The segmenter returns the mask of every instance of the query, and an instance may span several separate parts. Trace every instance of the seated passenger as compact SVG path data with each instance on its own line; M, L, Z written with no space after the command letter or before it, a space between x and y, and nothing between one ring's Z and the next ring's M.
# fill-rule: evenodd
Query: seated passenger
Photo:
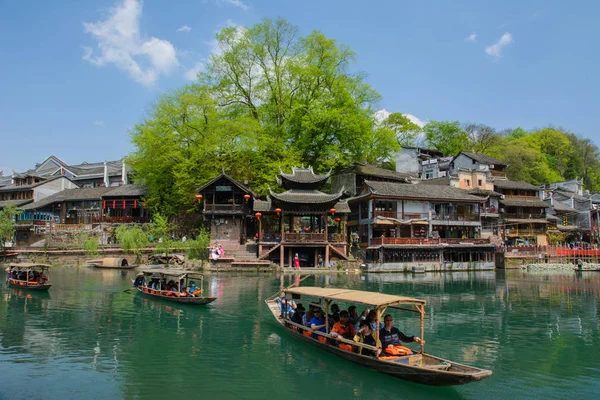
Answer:
M329 320L330 326L340 321L340 309L338 305L336 304L332 304L331 308L331 312L332 312L329 316Z
M385 353L391 355L403 355L412 354L411 350L401 345L400 342L415 342L420 343L421 339L414 336L409 337L405 335L397 328L392 326L393 319L390 314L384 316L384 327L380 330L379 335L382 343L382 347Z
M134 279L133 285L134 287L138 287L143 286L145 280L144 278L144 274L142 273L138 273L135 280Z
M377 352L357 346L358 348L357 352L364 355L371 356L378 356L381 352L381 342L375 338L375 333L371 330L367 321L363 320L364 321L359 322L359 330L353 339L355 342L377 347Z
M285 293L282 292L280 298L276 299L279 304L281 309L281 317L288 319L292 316L296 307L295 301L293 300L289 300L285 298Z
M339 313L340 321L335 323L331 331L331 336L335 338L340 337L344 338L352 341L356 333L353 326L349 322L349 312L344 310ZM336 341L336 345L342 349L348 351L352 351L352 345L348 344L342 342Z
M188 289L184 287L179 293L179 297L187 297L189 295L187 290Z
M295 311L291 317L291 321L297 324L303 324L303 318L305 314L305 309L303 305L302 304L298 304Z
M314 309L314 316L310 321L310 325L311 329L325 333L326 333L326 323L321 308ZM313 338L325 343L327 339L321 335L313 334Z
M357 330L357 325L359 321L359 317L356 306L353 305L348 308L349 318L349 323L355 327L355 330Z
M202 293L202 289L201 289L196 286L194 281L190 281L190 286L188 290L188 293L193 296L198 296Z

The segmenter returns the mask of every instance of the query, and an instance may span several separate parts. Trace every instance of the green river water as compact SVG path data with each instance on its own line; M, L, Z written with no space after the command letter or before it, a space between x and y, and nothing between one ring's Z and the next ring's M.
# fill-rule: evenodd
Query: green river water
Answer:
M409 275L402 274L338 275L315 275L303 280L302 285L327 285L411 296L428 300L425 326L426 352L454 361L493 370L493 376L481 382L452 387L431 387L407 382L372 371L323 352L290 336L275 323L263 300L298 277L251 274L207 274L204 291L219 298L208 306L183 306L146 298L139 294L125 292L136 272L98 270L82 267L57 267L50 272L52 287L48 293L30 293L0 285L0 399L204 398L219 399L387 399L391 398L408 399L589 399L600 398L600 272L523 272L519 271ZM399 312L394 323L408 335L419 334L418 316Z

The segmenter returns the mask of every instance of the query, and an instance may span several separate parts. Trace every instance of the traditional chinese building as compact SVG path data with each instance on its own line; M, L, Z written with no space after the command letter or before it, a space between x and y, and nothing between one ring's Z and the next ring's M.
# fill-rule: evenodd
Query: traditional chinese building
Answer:
M350 211L347 203L341 199L345 188L340 189L337 193L329 194L319 191L330 177L330 173L321 175L315 174L312 168L299 168L293 167L291 175L281 171L277 180L279 185L287 191L279 194L269 189L270 195L266 201L256 200L254 204L255 217L258 225L259 258L267 259L282 266L292 266L293 257L298 254L302 267L319 266L319 259L323 260L322 266L328 266L331 260L348 260L348 246L345 230L346 216Z
M232 178L224 172L198 189L197 197L202 203L202 212L205 222L205 227L210 233L212 239L223 244L229 241L238 244L245 244L247 239L254 236L255 230L252 211L255 195L249 188Z

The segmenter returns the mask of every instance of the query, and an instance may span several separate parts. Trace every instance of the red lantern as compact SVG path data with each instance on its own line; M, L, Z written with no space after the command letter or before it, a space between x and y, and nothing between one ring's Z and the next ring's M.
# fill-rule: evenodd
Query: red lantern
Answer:
M202 194L199 194L195 195L195 198L199 201L201 201L203 199L203 195Z
M256 214L255 212L255 216L259 221L260 219L262 216L263 215L259 212L257 212Z
M338 224L339 223L341 222L341 218L337 217L336 216L335 220Z
M275 211L277 214L279 218L281 211L282 213L282 209L280 208L276 208Z
M336 209L335 208L331 208L330 211L331 214L334 215L336 211Z
M246 202L248 202L248 200L252 197L248 194L246 194L243 196Z

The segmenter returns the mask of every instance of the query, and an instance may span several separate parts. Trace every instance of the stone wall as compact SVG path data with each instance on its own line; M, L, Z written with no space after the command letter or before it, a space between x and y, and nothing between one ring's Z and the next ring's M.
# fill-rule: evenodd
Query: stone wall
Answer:
M399 262L397 263L374 264L368 263L362 268L367 272L409 272L414 273L437 272L465 271L470 270L491 270L495 269L495 262L458 262L450 263L428 262L403 263Z

